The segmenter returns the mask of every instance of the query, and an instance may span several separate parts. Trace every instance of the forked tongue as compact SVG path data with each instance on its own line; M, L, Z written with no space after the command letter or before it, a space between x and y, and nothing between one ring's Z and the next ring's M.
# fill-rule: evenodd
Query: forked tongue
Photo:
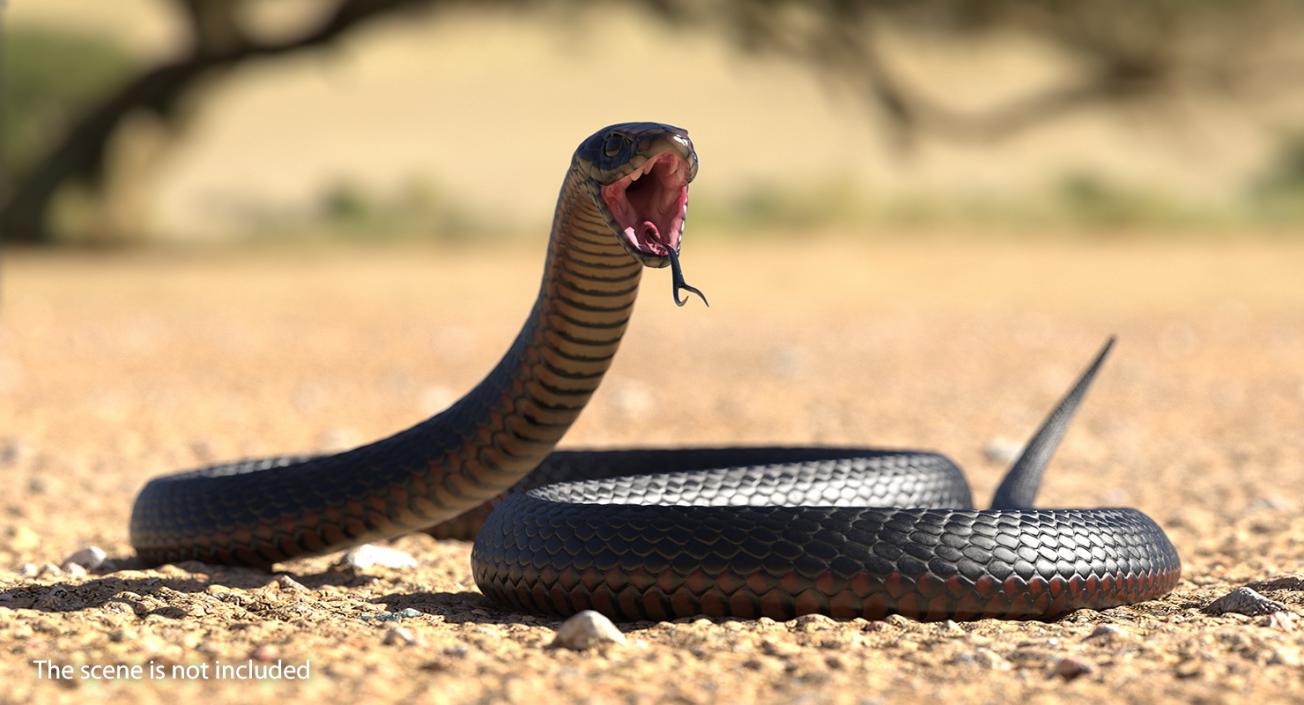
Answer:
M666 248L668 249L672 272L672 284L673 288L672 293L676 304L681 307L687 302L688 296L681 299L679 293L681 289L686 290L695 294L709 307L709 302L703 292L685 282L677 250L673 248Z

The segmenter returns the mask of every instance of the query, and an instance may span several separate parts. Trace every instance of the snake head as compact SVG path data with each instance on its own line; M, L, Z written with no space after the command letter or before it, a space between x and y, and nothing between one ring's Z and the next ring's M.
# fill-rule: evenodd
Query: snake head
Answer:
M668 266L679 250L686 216L688 185L696 175L698 166L697 156L685 129L657 123L622 123L603 128L582 142L576 153L576 161L587 174L595 201L618 239L627 251L646 266L660 268Z

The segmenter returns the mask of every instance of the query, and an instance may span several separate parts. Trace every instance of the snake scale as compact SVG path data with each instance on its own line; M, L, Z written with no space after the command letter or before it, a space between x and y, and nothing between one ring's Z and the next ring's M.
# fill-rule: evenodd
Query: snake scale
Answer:
M417 531L474 539L473 577L485 595L507 608L563 615L590 608L624 620L657 620L694 615L787 618L806 613L875 618L894 613L924 619L997 617L1049 619L1078 608L1102 608L1154 598L1172 590L1181 572L1177 552L1157 524L1136 509L1032 509L1043 469L1107 352L1107 345L1029 443L996 494L991 510L975 510L961 471L941 454L868 448L760 447L553 451L601 382L625 333L644 268L672 267L674 299L681 305L680 291L703 294L685 283L679 259L689 185L697 173L697 156L685 130L656 123L626 123L604 128L583 141L574 154L558 199L539 294L517 337L483 380L445 411L387 438L341 453L241 461L152 479L135 500L130 527L132 545L148 564L185 560L260 566Z

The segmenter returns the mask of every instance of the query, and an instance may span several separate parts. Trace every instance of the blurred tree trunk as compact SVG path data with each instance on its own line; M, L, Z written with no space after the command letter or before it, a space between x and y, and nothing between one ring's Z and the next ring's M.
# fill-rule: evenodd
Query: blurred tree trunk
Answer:
M184 57L143 72L83 112L57 142L25 172L15 178L8 199L0 205L0 238L12 243L43 244L53 241L50 219L53 200L63 186L76 180L97 189L105 175L107 146L127 117L138 111L148 111L174 127L182 118L184 100L217 74L249 60L270 58L329 44L348 31L365 22L399 10L433 5L435 0L339 0L321 22L300 35L272 42L250 39L239 23L241 4L238 0L170 0L187 20L191 38L190 50Z

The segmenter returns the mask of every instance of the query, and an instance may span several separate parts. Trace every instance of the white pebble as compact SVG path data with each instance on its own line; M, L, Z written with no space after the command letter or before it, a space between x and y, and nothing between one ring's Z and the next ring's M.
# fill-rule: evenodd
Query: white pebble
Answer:
M552 646L568 648L574 650L583 650L605 643L625 643L625 636L609 619L596 611L584 610L565 620L558 629Z
M364 569L376 566L387 568L399 569L416 567L417 561L408 553L395 549L369 544L364 544L348 551L337 563L338 566L357 569Z
M982 450L985 457L988 461L995 463L1009 464L1016 460L1023 451L1023 444L1005 437L995 437L985 443Z
M289 576L282 573L274 580L279 590L286 591L301 592L309 590L306 587Z
M61 565L63 569L67 570L73 565L77 565L87 570L94 570L101 567L107 559L107 553L102 549L96 546L92 545L78 550L63 560Z
M419 644L420 640L413 631L405 627L394 626L388 629L383 639L383 645L414 645Z

